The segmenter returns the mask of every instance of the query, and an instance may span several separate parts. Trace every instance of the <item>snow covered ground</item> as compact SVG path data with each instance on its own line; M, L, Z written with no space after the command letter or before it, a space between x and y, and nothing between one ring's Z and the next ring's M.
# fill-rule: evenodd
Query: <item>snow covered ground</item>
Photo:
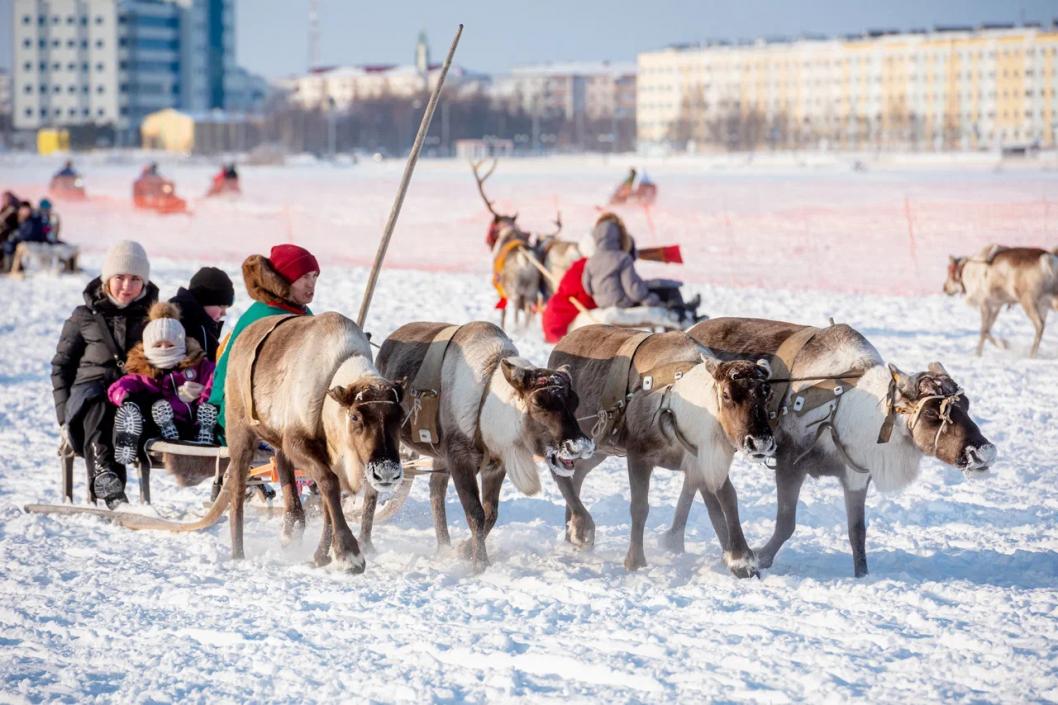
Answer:
M220 263L236 278L240 258L279 239L294 239L325 255L316 308L355 316L375 244L399 173L399 164L244 169L247 198L234 204L195 203L195 216L162 218L133 212L125 200L135 164L85 163L94 202L63 207L67 236L89 250L84 276L0 279L0 581L0 702L299 702L562 703L723 702L1021 703L1058 701L1058 492L1052 474L1058 451L1058 338L1049 330L1037 360L1024 359L1032 329L1018 312L1003 313L996 328L1012 348L972 357L978 315L962 303L938 295L946 251L970 251L987 240L1054 245L1058 231L1055 173L1032 169L996 173L986 166L908 167L853 173L845 165L721 167L690 159L650 165L662 191L651 230L642 210L625 213L641 241L682 242L689 265L682 270L710 314L762 316L822 324L831 316L863 331L889 360L910 371L940 359L971 396L973 414L1001 454L989 476L972 481L930 459L911 489L868 498L868 578L854 580L839 486L833 481L805 483L796 533L761 580L737 581L727 571L702 506L692 511L686 555L668 555L658 542L671 518L681 479L663 470L655 475L646 545L649 568L627 575L622 565L629 529L627 480L620 460L607 461L588 479L584 495L599 527L594 551L578 553L562 541L563 501L550 481L531 499L506 488L489 550L493 565L479 576L453 554L436 555L425 482L419 480L400 514L377 530L366 574L353 577L307 566L320 526L311 522L302 547L280 549L278 521L250 513L245 562L230 561L227 525L192 535L130 532L91 518L29 516L21 505L60 498L48 364L60 329L107 244L122 237L137 237L152 255L154 279L168 296L202 263ZM427 319L458 322L495 317L481 247L485 218L464 164L423 162L395 238L391 262L380 281L368 327L378 341L403 322ZM493 188L503 207L519 208L527 223L544 230L557 202L570 233L583 231L626 163L562 159L501 163ZM765 469L738 459L733 470L747 539L760 546L773 528L774 488ZM55 163L9 157L0 160L0 184L31 195ZM167 516L199 511L207 487L181 489L156 472L155 507ZM207 184L208 166L166 163L182 191ZM537 329L514 336L524 355L543 363L549 351ZM468 534L454 491L447 505L454 541ZM910 254L904 194L910 194L917 252ZM249 302L240 289L232 321Z

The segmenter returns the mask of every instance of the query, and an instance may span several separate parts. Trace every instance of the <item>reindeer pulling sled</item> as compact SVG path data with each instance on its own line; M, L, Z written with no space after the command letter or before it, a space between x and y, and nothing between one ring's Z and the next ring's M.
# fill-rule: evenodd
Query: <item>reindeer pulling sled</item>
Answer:
M537 311L541 310L557 292L563 291L563 307L567 301L579 314L569 329L600 323L630 328L645 328L655 330L678 330L699 319L684 321L680 315L660 306L594 309L589 297L571 295L562 284L568 274L580 278L582 269L573 269L575 264L586 256L577 242L558 238L562 228L561 212L556 215L554 232L538 235L522 230L517 223L518 213L504 214L497 211L492 200L485 193L484 185L499 164L494 157L486 170L485 159L470 163L479 195L492 218L486 234L485 243L490 250L492 259L492 282L498 296L497 308L501 310L500 327L507 329L507 310L512 310L512 323L515 328L528 326ZM639 249L635 254L638 259L667 263L683 263L679 245ZM635 250L633 240L622 227L622 249L629 254ZM615 214L604 214L601 218L611 217L618 220ZM571 288L583 292L583 288L578 285ZM545 317L545 335L549 326Z
M228 375L225 391L235 420L227 430L229 446L210 446L153 439L146 442L136 466L140 477L140 499L145 505L151 502L151 473L158 463L173 473L181 484L194 484L213 477L212 501L205 516L184 523L147 514L97 509L89 482L87 506L74 506L74 451L64 439L59 450L62 497L70 504L32 504L25 507L26 512L57 514L95 514L128 528L192 532L215 524L230 504L233 557L242 557L242 520L247 486L263 488L266 475L281 484L285 508L284 537L304 528L305 518L295 464L317 489L325 528L317 563L324 564L334 558L354 572L362 571L364 563L344 517L347 513L381 521L394 515L407 497L413 476L430 471L428 461L402 463L397 453L401 420L399 386L382 379L374 369L367 339L362 330L382 262L462 30L460 25L421 123L370 276L357 324L336 313L314 317L272 316L247 327L231 349L233 374ZM328 351L331 363L299 353L290 340L311 341L310 349ZM287 359L282 379L261 380L256 370L274 369L277 359ZM292 425L284 415L308 389L311 397ZM341 501L341 489L359 498L352 506ZM373 492L360 492L363 477ZM386 457L377 457L380 447Z

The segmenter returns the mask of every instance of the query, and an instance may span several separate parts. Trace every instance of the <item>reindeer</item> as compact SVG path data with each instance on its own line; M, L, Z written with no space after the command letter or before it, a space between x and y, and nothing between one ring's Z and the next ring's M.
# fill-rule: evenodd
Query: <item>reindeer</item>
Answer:
M530 496L540 491L540 479L534 455L542 456L553 475L571 476L576 459L593 455L594 443L582 433L572 413L578 402L568 370L539 368L519 357L516 347L500 329L487 322L473 322L456 328L443 323L417 322L400 327L383 343L378 355L378 367L387 377L417 380L434 377L436 388L416 389L414 382L404 405L409 408L409 421L402 429L402 441L415 450L436 459L430 485L431 503L439 548L450 544L444 501L450 475L455 484L472 536L462 547L477 571L489 565L484 541L497 520L500 488L508 473L516 488ZM370 518L374 505L369 496L364 508L362 537L370 538ZM424 402L433 398L437 415L429 419L417 417L432 413ZM480 494L476 476L481 475ZM437 367L423 372L424 365ZM431 353L431 346L444 346Z
M984 437L968 413L969 400L939 362L930 364L927 371L909 375L884 362L875 348L855 329L841 324L818 330L791 323L745 318L721 318L699 323L686 333L725 360L755 360L764 357L787 370L792 382L788 399L780 398L774 422L778 449L776 456L777 520L772 538L756 553L761 568L771 567L776 552L795 531L797 498L806 475L837 477L843 487L855 576L860 578L868 573L865 549L865 498L872 479L881 491L899 491L917 478L922 457L927 454L971 474L985 470L996 458L996 448ZM702 484L687 474L666 544L674 551L682 551L685 526L694 495ZM720 507L707 491L702 496L722 547L731 544L730 525L718 521ZM779 359L784 342L801 333L804 346L790 353L790 365ZM814 392L802 386L814 380L829 402L817 407L803 401Z
M349 572L362 573L366 562L342 512L340 491L358 492L364 476L372 490L385 491L396 486L403 476L399 450L402 387L383 378L372 363L369 341L354 322L335 312L316 316L268 317L249 325L237 339L229 355L229 372L226 382L226 433L230 456L228 484L233 558L243 558L243 495L251 459L259 439L273 446L285 503L284 537L304 529L304 513L296 488L293 467L297 466L316 483L322 499L324 528L314 559L318 567L333 562Z
M1058 304L1058 255L1038 248L1008 248L993 244L985 247L974 257L959 257L951 256L943 289L950 296L963 294L968 304L980 307L981 324L976 353L980 357L986 339L998 347L1007 347L1005 343L992 336L991 329L1003 305L1020 304L1035 328L1035 334L1029 357L1036 357L1043 334L1048 309Z
M595 426L596 454L588 460L578 461L572 478L556 473L556 481L567 503L566 539L575 545L588 546L594 543L594 523L579 497L584 477L608 455L626 455L631 492L631 540L624 564L630 572L646 565L643 541L650 477L655 466L682 471L696 486L703 486L719 508L729 541L724 547L724 562L736 577L758 576L757 561L742 535L735 492L727 475L735 452L740 450L759 460L771 456L775 446L764 409L769 392L766 369L747 361L721 362L680 331L644 336L624 328L596 325L575 330L561 340L550 357L549 366L569 365L580 401L577 413L587 429ZM607 390L616 382L622 400L613 408L605 410Z
M549 280L541 275L541 268L545 267L547 251L554 249L557 258L559 250L565 252L568 248L557 244L565 242L557 239L562 228L561 213L556 216L554 232L542 235L534 239L531 233L521 230L516 223L518 214L508 215L500 214L485 193L483 185L495 170L499 160L494 158L488 169L483 175L480 170L485 160L470 163L480 196L493 217L485 242L491 247L493 262L493 282L502 300L508 303L501 310L501 327L505 328L507 308L513 309L512 320L516 328L521 317L521 326L527 327L531 321L538 303L549 295ZM567 243L575 248L575 244Z

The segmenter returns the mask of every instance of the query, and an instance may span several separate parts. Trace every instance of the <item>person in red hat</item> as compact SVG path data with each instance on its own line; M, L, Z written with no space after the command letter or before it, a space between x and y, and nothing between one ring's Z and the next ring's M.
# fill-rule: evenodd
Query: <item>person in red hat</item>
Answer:
M246 327L256 321L269 316L290 314L303 315L313 315L308 305L313 300L320 269L317 260L308 250L293 244L281 244L273 247L268 257L253 254L245 260L242 266L244 282L248 293L254 302L240 317L230 335L223 345L214 375L212 390L209 402L218 408L218 424L223 428L225 417L224 390L229 352L237 338Z

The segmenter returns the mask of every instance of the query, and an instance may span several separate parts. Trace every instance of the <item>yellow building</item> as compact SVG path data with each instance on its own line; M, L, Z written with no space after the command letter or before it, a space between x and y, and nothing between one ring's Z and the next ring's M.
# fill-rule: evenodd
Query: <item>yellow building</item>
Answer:
M195 142L195 121L193 117L173 109L163 109L146 116L140 126L141 140L143 147L184 154L188 154L192 152Z
M977 29L940 27L928 32L874 32L856 36L675 47L638 55L637 134L641 145L661 144L695 148L706 146L733 149L814 147L857 148L966 149L1012 145L1055 146L1058 135L1058 28L986 26Z

